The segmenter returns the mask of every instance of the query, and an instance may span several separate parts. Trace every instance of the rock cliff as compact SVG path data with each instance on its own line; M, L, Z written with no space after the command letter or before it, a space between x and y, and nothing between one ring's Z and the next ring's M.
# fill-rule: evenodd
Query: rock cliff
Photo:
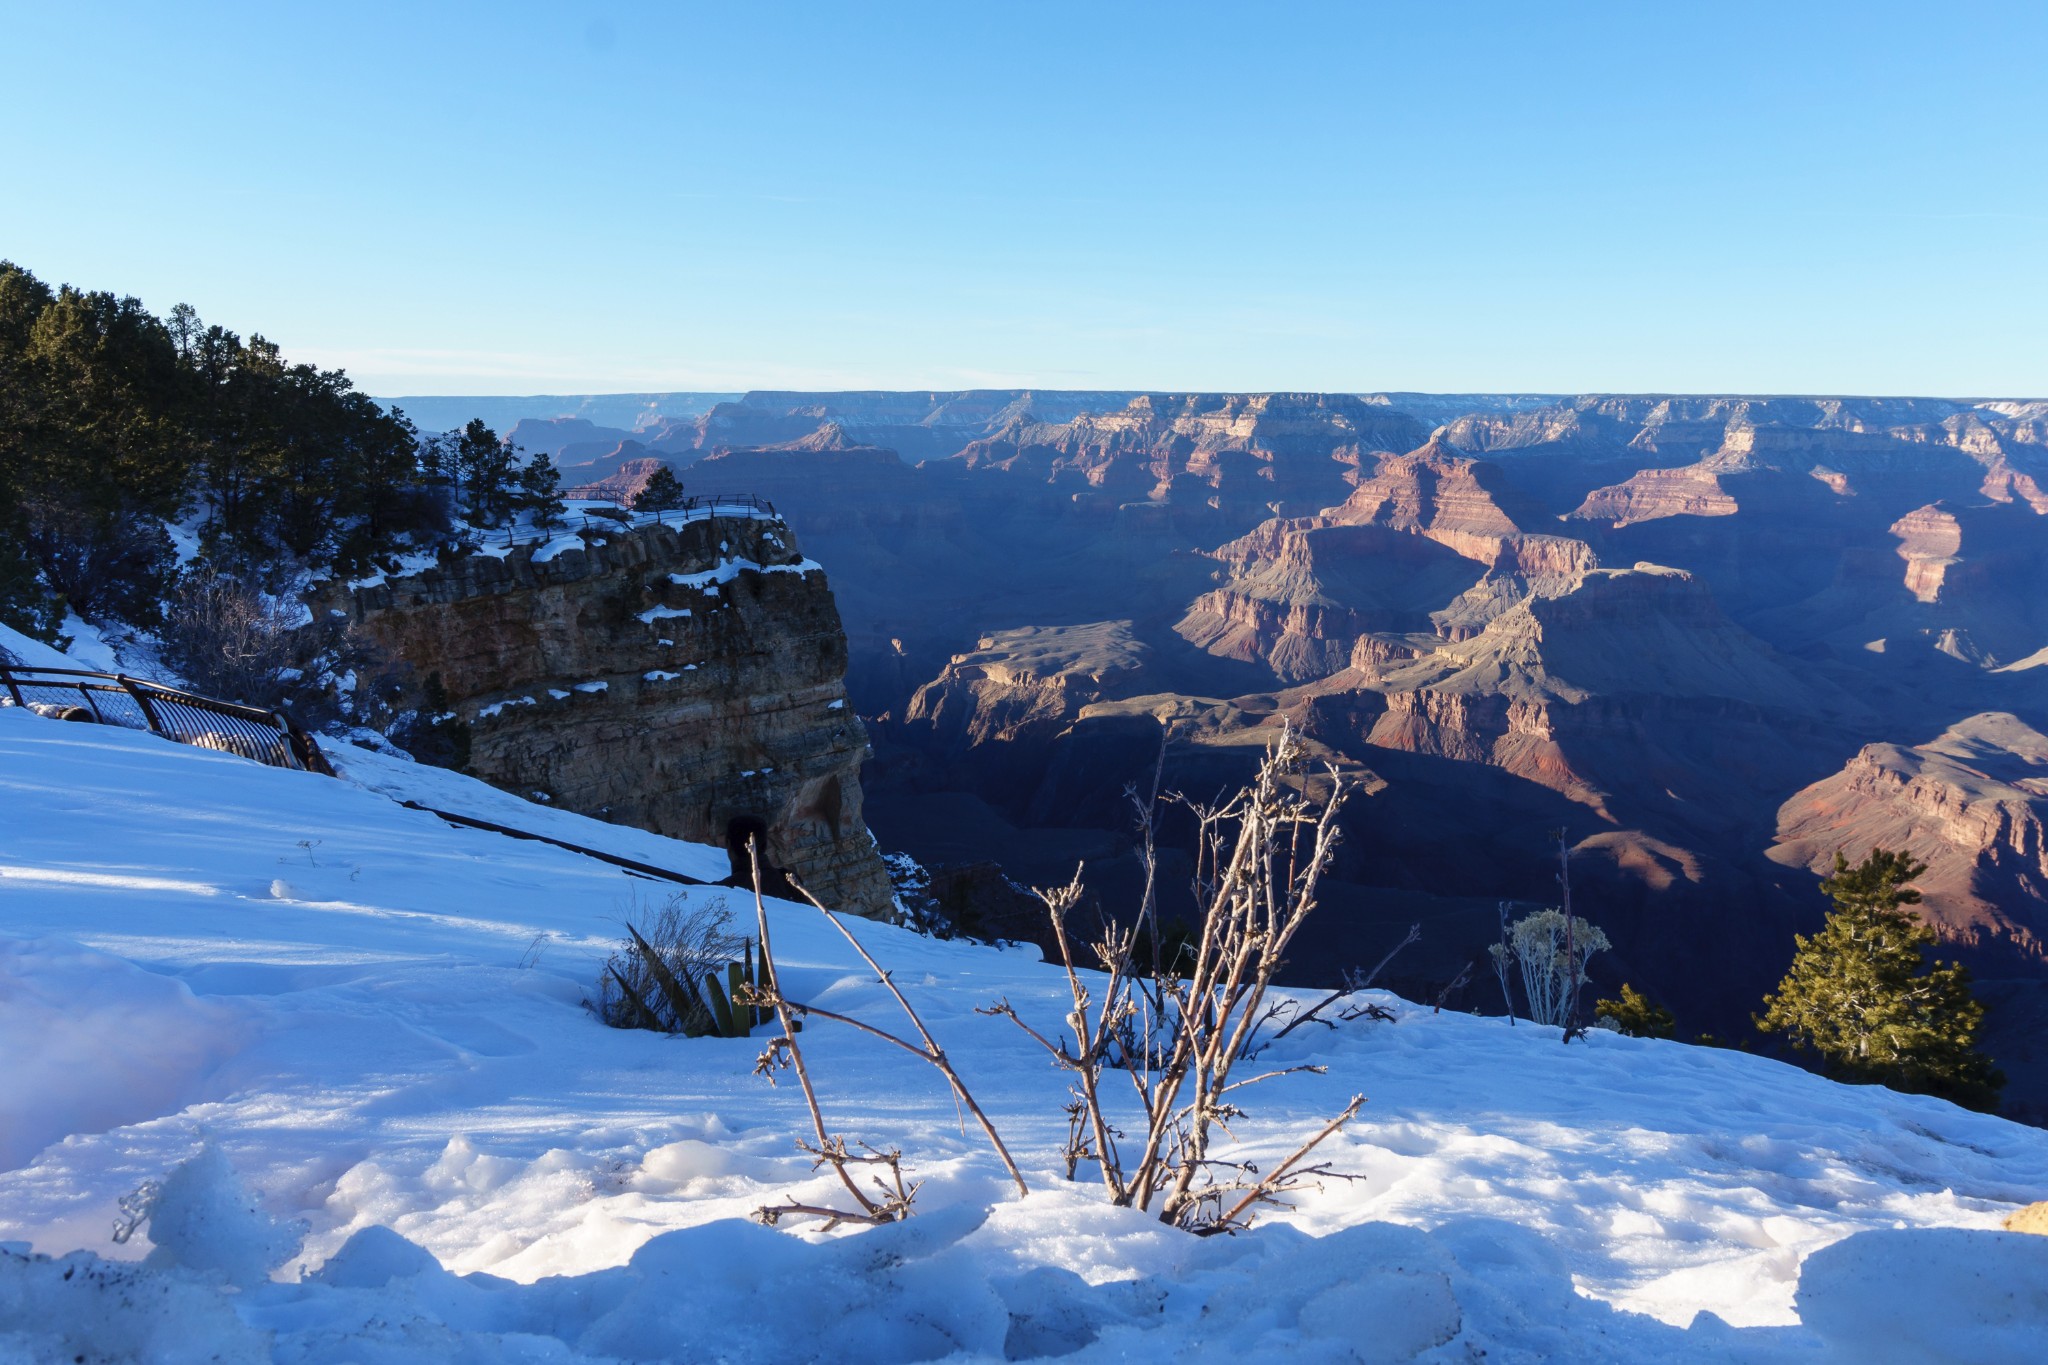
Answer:
M975 650L953 658L937 678L916 690L905 714L905 726L925 729L942 744L961 750L993 744L1047 741L1070 724L1086 704L1134 694L1152 651L1132 636L1130 621L1110 621L1067 627L1031 627L992 633L978 641Z
M474 774L521 795L689 841L726 846L750 832L761 833L772 865L795 873L830 906L878 916L891 906L890 881L863 820L860 769L867 750L865 731L845 696L846 642L823 569L804 557L786 523L770 515L721 517L561 536L545 544L481 551L407 577L351 588L333 586L315 601L316 610L343 612L422 683L431 678L470 733L469 768Z
M1915 886L1924 896L1921 913L1948 942L1974 947L2004 946L2037 961L2048 958L2048 737L2008 713L1984 713L1962 720L1929 743L1909 747L1887 743L1865 745L1840 772L1798 791L1778 812L1778 843L1769 853L1775 861L1825 874L1838 850L1853 862L1873 847L1908 851L1929 865Z
M1172 501L1207 499L1219 506L1307 513L1341 499L1352 471L1379 451L1412 449L1425 434L1412 417L1345 395L1319 394L1141 395L1120 411L1084 414L1060 423L1025 418L966 447L960 458L971 468L1030 472L1052 481L1067 480L1129 500Z

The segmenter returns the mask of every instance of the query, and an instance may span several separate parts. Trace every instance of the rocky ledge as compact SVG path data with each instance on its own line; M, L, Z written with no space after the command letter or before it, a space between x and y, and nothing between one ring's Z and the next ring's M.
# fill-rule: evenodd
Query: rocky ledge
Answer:
M795 873L830 906L880 916L891 906L891 883L863 820L860 768L867 751L866 732L845 696L846 641L825 572L802 554L787 524L771 515L721 517L561 536L547 543L473 552L410 576L354 587L330 586L313 602L316 610L345 613L469 729L468 769L476 776L535 800L690 841L731 847L758 832L773 866Z

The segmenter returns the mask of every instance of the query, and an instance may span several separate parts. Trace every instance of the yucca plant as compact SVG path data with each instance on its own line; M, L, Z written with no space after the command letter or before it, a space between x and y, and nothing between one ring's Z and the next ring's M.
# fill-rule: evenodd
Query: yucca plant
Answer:
M626 941L605 966L598 1012L612 1026L681 1034L687 1037L745 1037L769 1016L765 1010L747 999L763 985L753 939L734 939L722 931L729 918L721 900L691 913L685 896L679 894L660 910L642 917L646 927L628 922Z

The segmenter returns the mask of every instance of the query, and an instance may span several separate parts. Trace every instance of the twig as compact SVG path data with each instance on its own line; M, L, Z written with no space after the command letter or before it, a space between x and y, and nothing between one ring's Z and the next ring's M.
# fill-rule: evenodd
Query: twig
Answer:
M1344 1110L1257 1184L1234 1206L1220 1217L1212 1227L1203 1231L1229 1231L1244 1225L1238 1223L1238 1217L1254 1204L1268 1200L1281 1181L1285 1180L1294 1167L1324 1140L1339 1130L1359 1111L1366 1099L1361 1093L1352 1097Z
M1307 1011L1296 1016L1274 1036L1273 1041L1277 1042L1302 1024L1314 1019L1331 1027L1329 1021L1316 1019L1320 1011L1344 997L1369 988L1398 953L1421 939L1420 923L1412 923L1406 935L1383 955L1370 971L1360 978L1347 978L1344 986L1332 992Z
M796 1074L813 1123L818 1147L811 1149L830 1164L852 1198L860 1205L861 1213L826 1212L835 1222L853 1219L870 1222L894 1221L908 1213L908 1199L893 1212L871 1201L855 1182L842 1161L833 1162L823 1154L835 1148L827 1129L796 1038L791 1013L780 989L779 974L773 957L768 919L762 894L757 842L750 837L748 847L756 905L762 973L774 998L774 1008L783 1032L763 1054L758 1068L772 1080L773 1060L778 1053L785 1054ZM758 1212L765 1222L774 1223L777 1213L766 1207ZM843 1140L837 1150L844 1152Z
M1454 978L1437 994L1432 1013L1440 1013L1445 1002L1451 994L1460 989L1468 983L1472 974L1474 964L1469 960Z
M956 1097L976 1119L1016 1185L1020 1195L1029 1195L1029 1188L999 1134L959 1077L949 1060L900 989L894 983L890 973L881 966L833 911L823 905L793 874L789 879L796 888L847 940L901 1007L925 1045L921 1050L878 1029L863 1025L868 1031L898 1044L923 1057L944 1076ZM762 915L765 953L765 910ZM757 872L755 878L757 889L760 881ZM841 1022L855 1022L842 1016Z

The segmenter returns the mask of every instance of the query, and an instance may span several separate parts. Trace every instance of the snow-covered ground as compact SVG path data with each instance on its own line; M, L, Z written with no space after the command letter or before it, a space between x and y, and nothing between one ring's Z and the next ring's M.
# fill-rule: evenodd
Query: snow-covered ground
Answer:
M1237 1132L1257 1159L1275 1160L1359 1090L1370 1103L1325 1153L1364 1180L1315 1191L1244 1236L1197 1239L1102 1203L1098 1186L1059 1179L1064 1079L1012 1024L973 1011L1001 996L1049 1031L1058 1027L1065 985L1028 950L992 951L863 923L858 931L909 992L1022 1162L1034 1192L1020 1199L928 1068L869 1039L823 1022L804 1033L831 1126L852 1138L901 1147L923 1190L906 1224L832 1234L744 1221L763 1202L831 1195L797 1150L801 1098L752 1075L759 1043L609 1031L582 1006L625 915L676 890L551 846L448 825L393 798L410 798L716 879L725 855L535 806L448 773L343 749L341 782L0 707L0 1360L859 1360L956 1359L2039 1360L2048 1337L2048 1239L1994 1230L2014 1206L2048 1196L2048 1133L1875 1088L1845 1088L1753 1056L1604 1034L1564 1048L1554 1032L1385 1001L1397 1019L1298 1031L1267 1056L1331 1068L1261 1086ZM778 955L793 996L887 1023L893 1006L813 909L773 904ZM117 1244L121 1199L149 1180L165 1181L153 1221ZM728 903L744 931L751 902L708 886L685 894Z

